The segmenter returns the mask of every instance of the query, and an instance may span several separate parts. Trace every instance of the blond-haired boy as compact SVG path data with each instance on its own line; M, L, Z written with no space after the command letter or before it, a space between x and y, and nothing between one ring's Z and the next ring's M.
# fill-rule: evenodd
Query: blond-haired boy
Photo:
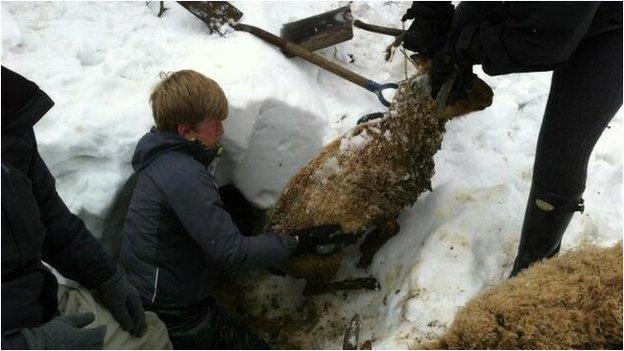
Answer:
M227 98L216 82L195 71L184 70L161 76L162 80L153 90L150 99L155 125L138 143L132 162L133 167L137 173L136 183L125 220L120 258L130 280L139 291L146 309L156 312L167 325L174 348L267 348L266 343L256 336L244 325L226 316L211 297L223 272L236 270L273 267L285 261L295 250L303 251L313 249L316 238L336 228L321 227L299 232L294 237L269 234L250 237L242 235L223 206L215 179L208 168L218 154L218 142L224 132L222 124L228 113Z

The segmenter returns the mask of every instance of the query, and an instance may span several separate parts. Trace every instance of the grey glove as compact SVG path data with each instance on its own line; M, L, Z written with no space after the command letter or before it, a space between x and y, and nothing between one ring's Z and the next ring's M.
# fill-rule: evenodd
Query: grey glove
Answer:
M135 336L142 336L146 329L143 305L138 293L134 287L129 283L121 271L118 270L113 277L99 286L93 293L94 297L103 305L108 309L123 329Z
M39 327L22 329L21 331L29 349L101 349L103 345L104 339L106 332L106 327L102 325L92 328L83 328L95 320L95 316L90 312L84 313L60 316Z

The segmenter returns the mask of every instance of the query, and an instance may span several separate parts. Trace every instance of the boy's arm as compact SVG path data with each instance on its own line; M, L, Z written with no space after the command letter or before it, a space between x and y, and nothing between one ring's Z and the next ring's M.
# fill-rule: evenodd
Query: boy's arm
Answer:
M180 177L175 177L175 185L163 190L170 206L186 230L203 250L209 261L217 267L228 271L246 268L264 268L276 266L285 261L295 250L297 243L293 237L275 235L243 236L233 222L229 214L223 207L216 187L212 180L211 176L207 170L196 168Z

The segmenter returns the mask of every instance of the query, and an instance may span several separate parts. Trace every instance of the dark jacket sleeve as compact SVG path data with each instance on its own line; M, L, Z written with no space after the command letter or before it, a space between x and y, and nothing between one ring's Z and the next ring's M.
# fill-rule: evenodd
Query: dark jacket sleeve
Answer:
M279 265L291 255L297 245L294 238L272 234L268 234L256 236L243 236L233 222L228 212L224 209L216 187L208 170L194 161L192 170L179 177L170 177L176 181L164 189L165 195L170 206L186 230L203 250L209 262L226 271L231 271L246 268L266 268Z
M551 70L568 59L583 38L591 24L600 2L541 3L525 2L510 2L507 19L494 24L487 20L479 23L453 29L454 33L451 37L453 49L459 60L482 65L485 72L490 75L497 75L510 73ZM459 11L455 16L462 16ZM468 2L465 7L472 6Z
M66 277L77 281L88 289L93 289L114 275L116 268L114 264L106 254L100 244L87 229L81 219L71 213L57 193L55 186L55 181L44 162L35 149L29 175L33 185L33 193L39 206L42 222L46 229L46 236L43 244L42 253L43 260L50 264Z

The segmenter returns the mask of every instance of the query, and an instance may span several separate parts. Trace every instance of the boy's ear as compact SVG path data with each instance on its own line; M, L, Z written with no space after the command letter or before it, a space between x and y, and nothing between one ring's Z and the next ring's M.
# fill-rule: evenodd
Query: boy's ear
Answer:
M186 138L189 133L191 133L192 129L190 125L187 123L182 123L178 125L177 129L177 133L181 136L185 138Z

